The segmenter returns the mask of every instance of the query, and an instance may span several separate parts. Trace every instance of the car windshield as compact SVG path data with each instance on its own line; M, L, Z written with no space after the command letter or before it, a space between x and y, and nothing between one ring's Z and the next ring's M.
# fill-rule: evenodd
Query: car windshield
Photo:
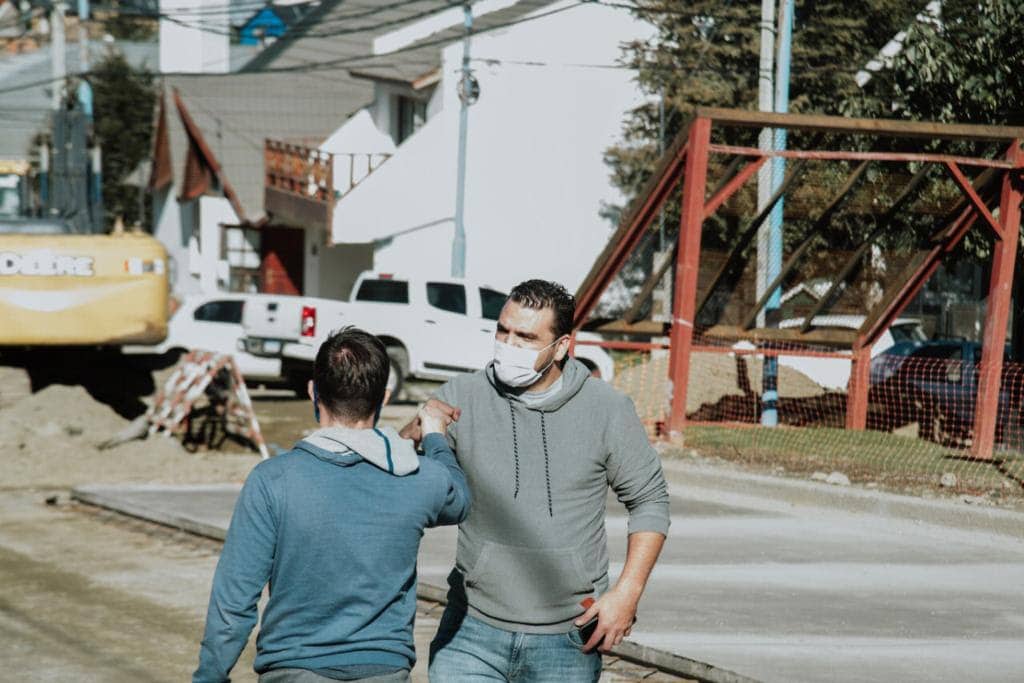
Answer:
M927 341L927 337L919 323L915 322L908 323L894 324L890 329L894 342L898 343L903 342L922 342Z

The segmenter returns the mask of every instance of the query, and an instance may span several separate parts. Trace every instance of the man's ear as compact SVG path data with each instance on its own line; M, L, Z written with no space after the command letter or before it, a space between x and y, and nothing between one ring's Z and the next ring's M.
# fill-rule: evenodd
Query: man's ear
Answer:
M311 401L316 402L315 394L314 389L314 382L312 379L307 382L307 390L308 396Z
M555 350L554 361L559 363L568 356L570 345L570 336L565 336L556 344Z
M384 398L382 403L382 407L388 405L392 396L392 391L389 387L385 391Z

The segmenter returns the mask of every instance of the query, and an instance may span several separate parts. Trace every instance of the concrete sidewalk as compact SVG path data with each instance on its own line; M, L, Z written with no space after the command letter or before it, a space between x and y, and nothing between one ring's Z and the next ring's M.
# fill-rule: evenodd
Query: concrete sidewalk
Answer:
M687 461L665 460L672 496L673 528L641 606L633 637L637 643L712 664L726 681L730 670L763 681L921 681L944 680L999 681L1024 679L1024 593L1019 589L1024 577L1024 515L945 502L763 476ZM238 487L84 487L73 492L78 499L205 535L223 534ZM429 530L420 554L420 578L423 585L443 586L455 550L455 529ZM620 571L626 544L626 518L620 505L609 499L608 528L613 573ZM434 626L423 618L418 630Z

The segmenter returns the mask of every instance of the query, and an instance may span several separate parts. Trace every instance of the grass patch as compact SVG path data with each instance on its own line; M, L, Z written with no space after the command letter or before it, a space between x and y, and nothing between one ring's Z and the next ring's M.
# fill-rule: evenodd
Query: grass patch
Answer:
M683 444L703 455L768 469L784 468L787 473L806 476L816 471L842 471L853 482L865 484L874 483L886 489L919 494L928 490L988 497L997 502L1024 503L1024 453L1017 451L997 452L991 461L971 459L965 451L953 450L929 441L877 431L852 431L830 428L778 428L694 425L685 428ZM939 481L946 472L956 476L955 486L942 486Z

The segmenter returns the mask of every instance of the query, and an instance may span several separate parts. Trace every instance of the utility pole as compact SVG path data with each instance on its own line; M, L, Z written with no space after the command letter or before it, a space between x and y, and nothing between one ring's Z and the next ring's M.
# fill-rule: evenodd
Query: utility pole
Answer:
M790 69L792 46L794 0L781 0L779 10L778 32L779 36L774 108L776 113L788 113ZM774 280L781 270L783 246L783 222L784 200L780 199L774 207L769 217L769 233L766 275L768 281ZM763 409L761 419L762 425L773 427L778 424L778 393L777 389L778 369L778 356L764 359L763 372ZM772 190L774 194L782 184L785 173L785 158L775 157L771 160L772 170ZM781 289L777 288L771 295L765 306L767 320L771 320L781 304ZM774 148L778 151L786 150L787 131L783 128L775 129Z
M63 99L66 88L66 55L65 18L66 6L62 0L57 0L52 7L50 15L51 47L52 86L51 109L55 111L60 110L63 106Z
M88 31L86 23L90 17L90 0L77 0L77 6L79 18L79 72L84 75L79 79L77 91L78 100L88 121L92 121L93 113L93 95L91 86L87 79L87 75L90 69L90 51Z
M758 103L760 112L772 112L774 108L774 95L773 76L775 45L775 0L762 0L761 7L760 36L760 56L758 78ZM770 281L767 277L769 226L763 223L757 233L757 256L756 293L758 300L762 297ZM772 167L770 163L765 163L758 169L757 198L757 211L762 211L767 204L772 192ZM765 152L771 152L773 145L773 130L766 127L759 133L759 149ZM765 327L765 318L763 310L758 313L757 327Z
M466 157L468 118L468 108L479 95L479 89L470 71L470 48L473 19L471 3L467 2L463 5L464 13L464 33L461 77L458 88L460 107L458 140L457 177L454 235L452 249L451 272L452 277L464 277L466 265L466 236L464 220Z

